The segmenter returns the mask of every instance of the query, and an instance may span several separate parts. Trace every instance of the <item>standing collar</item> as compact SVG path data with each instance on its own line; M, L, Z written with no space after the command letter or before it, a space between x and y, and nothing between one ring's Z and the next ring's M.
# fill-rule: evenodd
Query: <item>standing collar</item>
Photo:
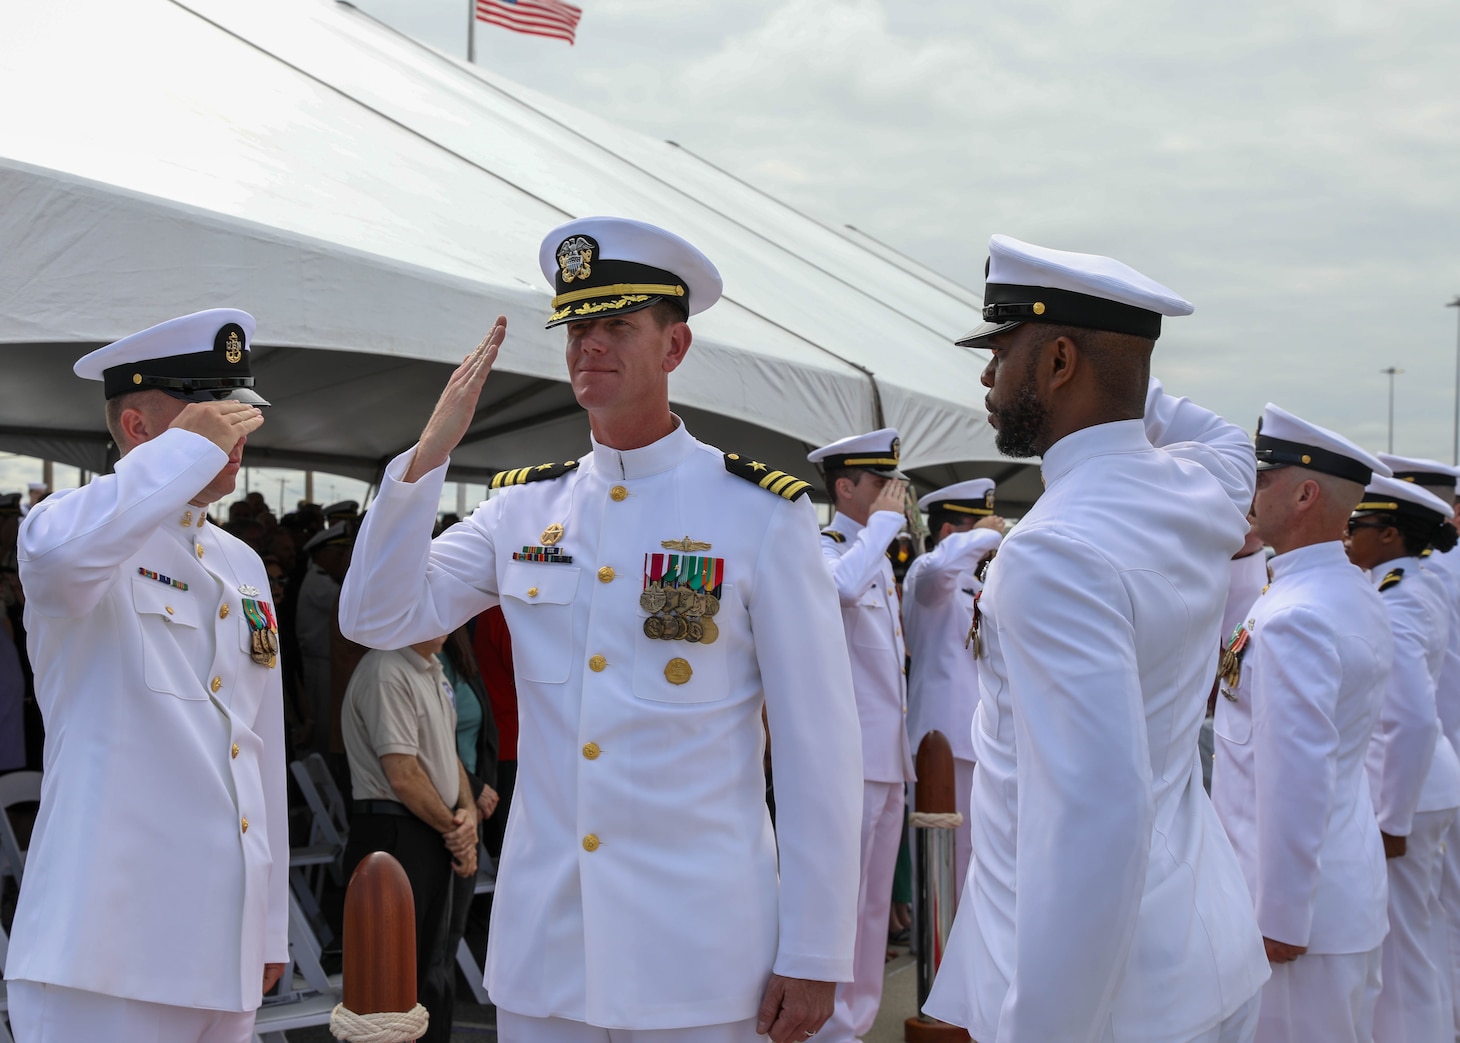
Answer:
M855 538L866 526L854 520L844 514L837 511L827 527L842 533L850 538Z
M1147 451L1153 447L1146 435L1143 419L1131 419L1100 424L1074 431L1062 438L1047 450L1042 458L1041 471L1046 487L1051 486L1082 462L1094 456Z
M1385 562L1368 571L1368 576L1377 587L1392 570L1398 569L1409 575L1424 571L1421 562L1417 557L1405 555Z
M641 448L629 450L618 450L598 443L591 435L594 470L611 480L644 478L667 471L685 461L695 449L697 442L688 432L683 422L677 415L671 414L675 423L674 429L662 438Z
M1269 561L1274 581L1284 577L1315 569L1330 568L1340 564L1353 567L1346 554L1341 540L1330 540L1302 547L1277 555Z

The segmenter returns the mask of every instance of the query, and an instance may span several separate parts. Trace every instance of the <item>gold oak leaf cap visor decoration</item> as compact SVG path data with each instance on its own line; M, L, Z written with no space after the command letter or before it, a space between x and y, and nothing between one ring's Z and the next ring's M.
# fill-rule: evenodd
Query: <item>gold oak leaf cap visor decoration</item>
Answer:
M588 217L569 222L550 231L541 244L539 258L541 270L555 291L546 329L576 321L642 310L662 300L674 301L690 316L706 310L720 298L724 286L718 270L701 251L677 235L644 222L615 217Z
M172 319L121 339L84 356L74 364L74 373L84 379L102 381L107 400L130 392L153 389L190 403L229 400L260 406L270 404L253 390L254 380L249 367L255 324L254 316L235 308L209 309Z

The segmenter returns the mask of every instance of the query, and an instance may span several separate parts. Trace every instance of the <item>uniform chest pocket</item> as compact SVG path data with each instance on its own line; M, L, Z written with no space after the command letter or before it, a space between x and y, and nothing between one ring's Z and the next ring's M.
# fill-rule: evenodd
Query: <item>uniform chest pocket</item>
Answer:
M199 629L203 613L195 595L147 577L135 576L132 580L133 605L139 621L145 682L153 690L189 700L204 700L208 697L191 669L191 661L205 653L205 637Z
M852 609L855 615L852 632L854 644L861 647L888 649L893 648L893 635L896 623L887 601L887 595L880 583L872 587L860 598Z
M715 640L709 643L648 637L642 626L651 613L640 608L635 617L639 631L634 638L633 694L636 698L659 703L689 704L715 702L726 698L731 693L726 650L736 632L744 633L745 613L732 584L727 583L722 586L719 609L711 619L716 630Z
M567 681L572 665L573 610L581 569L571 566L508 561L502 574L499 589L512 637L514 667L517 676L525 680L541 683L561 684Z
M1220 688L1214 720L1214 733L1224 739L1237 745L1246 745L1250 740L1252 731L1251 696L1250 687L1241 687L1233 693L1238 699L1234 702L1226 693L1231 691L1224 682L1219 682Z

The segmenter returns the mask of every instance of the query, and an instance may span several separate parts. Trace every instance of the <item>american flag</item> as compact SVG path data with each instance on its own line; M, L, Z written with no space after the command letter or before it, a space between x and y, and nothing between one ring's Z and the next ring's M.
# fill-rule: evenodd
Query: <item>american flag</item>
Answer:
M476 0L476 19L518 32L566 40L570 45L574 43L575 31L582 14L581 8L561 0Z

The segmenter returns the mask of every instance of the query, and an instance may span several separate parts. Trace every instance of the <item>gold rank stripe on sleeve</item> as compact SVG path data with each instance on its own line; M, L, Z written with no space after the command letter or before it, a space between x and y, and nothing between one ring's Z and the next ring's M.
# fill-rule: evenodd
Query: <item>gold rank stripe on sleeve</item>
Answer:
M1378 586L1378 590L1382 592L1395 586L1399 585L1402 580L1405 571L1401 568L1396 568L1389 571L1383 578Z
M728 453L724 456L726 470L730 473L753 483L788 500L794 500L806 494L811 487L809 483L783 471L774 469L759 461L747 460L738 454Z
M548 463L532 466L513 468L498 472L491 480L490 488L499 489L535 481L554 479L568 473L578 465L576 459L560 463Z
M837 543L842 543L846 541L846 535L837 530L833 529L825 529L821 531L821 535L828 538Z

